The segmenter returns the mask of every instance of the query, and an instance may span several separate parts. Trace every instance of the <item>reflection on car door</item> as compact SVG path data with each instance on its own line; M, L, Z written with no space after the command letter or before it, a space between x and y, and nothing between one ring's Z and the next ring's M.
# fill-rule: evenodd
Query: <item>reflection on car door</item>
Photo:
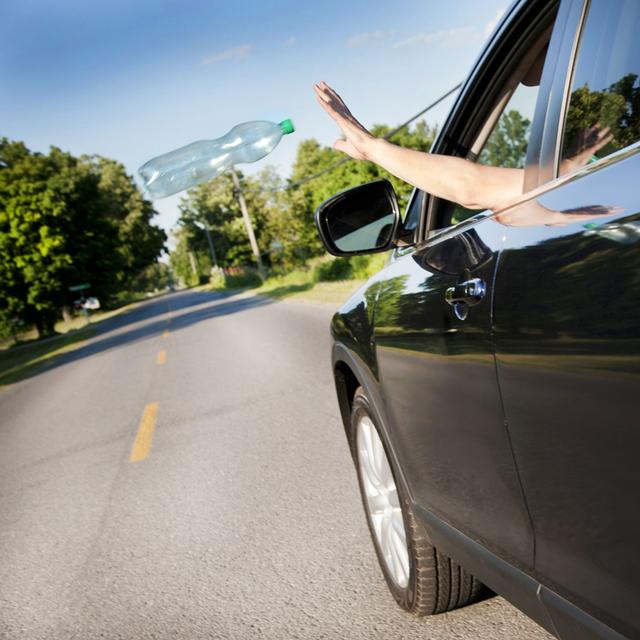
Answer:
M637 332L640 313L640 195L636 186L640 170L640 153L636 153L546 193L537 202L551 212L565 212L566 225L509 228L496 280L494 322L499 376L508 424L536 535L536 569L544 583L621 631L640 628L640 558L637 547L640 536L640 512L637 507L640 478L640 421L638 415L640 392L640 339ZM609 210L610 214L577 220L581 215ZM518 214L530 205L521 205L510 221L517 224Z
M640 23L640 4L634 0L593 0L587 4L571 77L566 113L548 117L545 138L551 142L540 167L553 167L556 155L561 159L557 171L567 177L551 184L539 199L519 205L507 216L513 226L540 218L538 226L509 228L496 282L494 320L499 378L511 437L534 527L536 543L536 571L543 583L609 626L632 638L640 627L640 556L636 548L640 535L640 512L637 508L639 480L640 421L638 415L640 392L640 193L637 186L640 167L640 45L637 34ZM556 67L555 92L561 95L566 85L566 69ZM568 624L557 601L550 601L557 628ZM560 136L552 123L564 123Z
M378 298L375 311L375 338L377 359L395 450L415 501L490 549L522 566L528 567L532 560L532 536L505 428L496 379L493 351L489 333L491 289L497 254L504 228L492 220L474 220L457 226L438 240L395 261L380 275ZM447 289L473 281L482 281L486 288L484 297L475 305L457 309L445 300Z

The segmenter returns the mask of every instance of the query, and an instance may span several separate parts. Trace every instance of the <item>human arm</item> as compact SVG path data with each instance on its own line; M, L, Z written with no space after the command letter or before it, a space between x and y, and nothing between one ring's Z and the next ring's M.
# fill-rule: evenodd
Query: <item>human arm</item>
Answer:
M334 148L344 152L356 160L369 160L379 165L394 175L419 188L438 197L458 203L467 208L499 210L514 202L522 193L524 174L522 169L497 168L478 164L462 158L426 153L400 147L386 140L374 137L352 114L340 97L330 86L323 82L314 86L318 101L340 128L346 138L335 141Z
M457 203L468 209L489 209L495 211L502 209L514 202L522 194L524 174L523 169L499 168L478 164L462 158L421 152L401 147L383 139L373 138L366 145L366 159L378 164L392 174L414 186L437 197Z

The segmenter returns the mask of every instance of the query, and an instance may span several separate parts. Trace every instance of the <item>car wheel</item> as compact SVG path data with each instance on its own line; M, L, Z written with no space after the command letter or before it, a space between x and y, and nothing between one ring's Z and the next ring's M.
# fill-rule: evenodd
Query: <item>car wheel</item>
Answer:
M360 387L356 390L353 401L351 419L351 445L368 525L381 568L388 586L399 605L408 612L420 616L444 612L470 603L477 599L483 588L481 583L456 563L432 546L424 529L417 521L402 487L397 481L388 453L364 390Z

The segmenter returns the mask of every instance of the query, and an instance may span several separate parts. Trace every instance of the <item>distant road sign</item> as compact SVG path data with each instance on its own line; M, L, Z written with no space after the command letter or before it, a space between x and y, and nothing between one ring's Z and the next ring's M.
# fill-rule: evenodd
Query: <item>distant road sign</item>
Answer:
M68 287L68 290L73 292L75 291L79 291L87 289L89 289L91 285L88 283L84 283L82 284L76 285Z

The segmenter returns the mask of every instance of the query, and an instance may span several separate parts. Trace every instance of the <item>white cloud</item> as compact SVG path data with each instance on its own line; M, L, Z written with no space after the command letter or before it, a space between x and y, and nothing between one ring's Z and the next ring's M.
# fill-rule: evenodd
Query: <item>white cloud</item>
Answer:
M475 27L462 27L434 32L420 33L400 41L393 44L393 48L404 48L411 47L433 43L437 43L446 46L459 46L477 38L477 31Z
M493 31L504 14L506 9L507 8L503 8L499 9L493 18L486 23L484 29L484 35L489 36Z
M353 36L347 41L347 46L351 48L362 46L364 45L382 41L394 35L394 31L385 31L380 30L372 32L363 33Z
M239 46L227 49L202 60L201 64L206 65L215 64L222 61L231 60L238 60L247 58L253 46L249 44L245 44Z
M290 36L289 38L284 41L282 46L285 47L289 47L294 46L297 42L297 38L294 36Z

